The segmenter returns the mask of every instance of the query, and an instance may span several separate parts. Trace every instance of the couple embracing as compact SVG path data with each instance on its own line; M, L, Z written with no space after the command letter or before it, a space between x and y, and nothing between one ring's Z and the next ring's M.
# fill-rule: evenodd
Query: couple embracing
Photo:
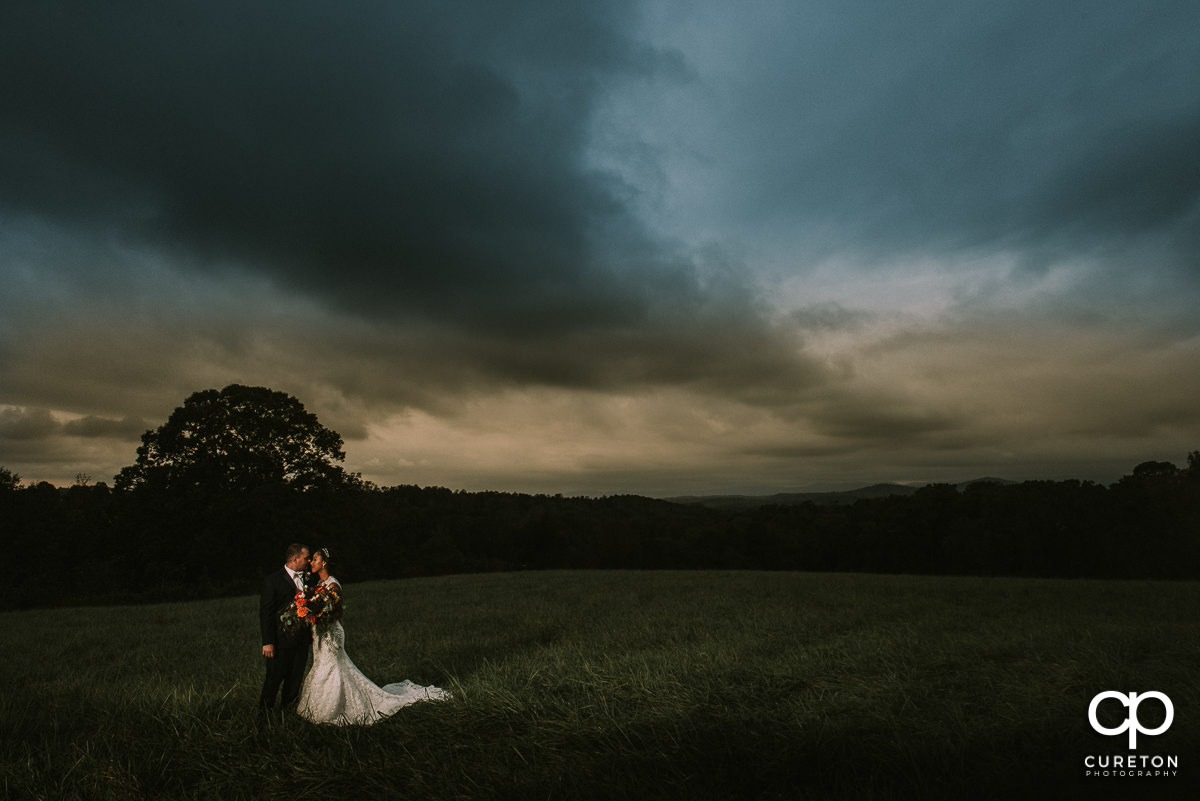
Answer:
M310 552L307 546L295 542L286 549L284 567L265 578L260 601L260 624L266 673L259 707L272 710L282 689L282 706L296 702L296 712L311 722L339 725L370 725L415 702L443 698L446 693L437 687L426 687L407 681L378 687L363 675L346 654L341 604L341 586L331 572L335 558L327 547ZM313 665L305 676L310 651Z

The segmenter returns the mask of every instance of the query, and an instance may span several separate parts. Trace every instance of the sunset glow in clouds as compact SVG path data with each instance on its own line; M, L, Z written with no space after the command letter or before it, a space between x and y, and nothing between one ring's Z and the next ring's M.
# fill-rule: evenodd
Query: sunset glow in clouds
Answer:
M1200 188L1200 8L1193 3L703 2L209 3L10 2L0 14L0 464L30 480L69 484L77 472L105 482L134 459L141 432L159 425L191 392L243 382L291 393L346 439L347 467L378 483L556 493L749 493L994 476L1112 481L1145 459L1182 461L1200 445Z

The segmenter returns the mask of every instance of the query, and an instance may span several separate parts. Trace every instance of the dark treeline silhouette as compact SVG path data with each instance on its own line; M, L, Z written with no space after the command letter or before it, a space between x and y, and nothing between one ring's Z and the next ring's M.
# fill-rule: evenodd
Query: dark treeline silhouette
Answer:
M345 580L358 581L456 573L536 569L674 568L767 569L1041 577L1200 579L1200 452L1191 452L1186 469L1167 462L1145 462L1110 487L1082 481L1033 481L1017 484L929 485L910 495L858 500L852 504L766 505L754 508L717 509L632 496L589 498L464 491L412 486L377 488L361 481L300 489L283 481L244 488L164 487L150 483L120 490L82 480L68 489L41 483L26 487L9 471L0 469L0 536L8 567L1 607L12 608L71 604L163 601L253 593L265 572L280 564L283 546L292 541L326 544L340 552Z

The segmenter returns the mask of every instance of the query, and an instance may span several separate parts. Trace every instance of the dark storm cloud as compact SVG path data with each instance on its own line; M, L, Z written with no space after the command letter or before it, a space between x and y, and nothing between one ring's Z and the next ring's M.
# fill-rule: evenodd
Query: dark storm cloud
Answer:
M1029 265L1146 236L1167 238L1175 245L1174 266L1194 264L1200 243L1193 233L1200 210L1200 99L1195 90L1195 66L1200 60L1200 7L1193 3L979 4L923 2L899 4L783 4L729 58L755 54L746 68L753 74L726 73L739 113L717 134L713 151L734 158L727 178L733 203L717 212L740 216L753 231L792 230L812 256L845 250L866 255L869 262L905 254L952 256L968 248L1019 249ZM706 75L716 80L717 61Z
M110 5L45 3L8 6L0 23L0 70L8 76L0 141L0 179L9 211L107 225L129 238L157 244L198 269L249 268L363 314L386 318L418 316L531 335L644 318L647 301L595 254L598 237L618 237L654 271L654 254L604 178L589 171L583 154L597 96L613 81L655 70L657 54L623 35L631 14L628 4L460 3L261 4L180 2Z
M128 417L118 420L89 415L82 418L64 423L62 427L63 433L68 435L89 438L113 438L126 439L139 436L151 426L139 418Z
M0 441L27 441L46 440L62 436L92 438L110 438L127 439L138 436L149 427L139 418L128 417L119 420L91 415L64 422L55 419L48 409L40 408L26 408L10 407L0 410Z
M243 382L293 393L343 435L373 481L557 489L556 476L633 491L710 479L712 489L862 475L861 462L885 455L873 480L905 480L937 462L978 474L1005 474L984 464L1036 464L1122 453L1195 437L1196 302L1200 293L1200 93L1200 5L1181 2L1017 3L661 0L576 4L535 0L327 3L22 1L0 4L0 435L6 465L30 476L110 475L133 459L140 430L157 425L194 390Z
M46 409L0 408L0 440L41 440L52 436L60 431L61 426Z
M729 279L716 291L693 259L670 251L637 221L626 205L637 191L588 164L591 127L603 98L626 82L679 73L679 58L633 39L635 8L631 3L557 4L515 1L503 3L242 4L234 3L39 4L5 10L0 26L0 71L10 76L0 132L0 212L92 234L94 241L160 251L173 266L217 275L251 271L348 315L381 324L424 346L422 375L456 372L492 380L592 387L634 382L700 381L769 396L777 374L788 388L813 374L767 321L745 278Z
M1115 238L1160 231L1174 235L1193 257L1198 253L1195 227L1200 213L1200 107L1188 109L1177 119L1152 121L1130 120L1126 130L1118 131L1082 147L1079 154L1066 160L1056 176L1047 182L1036 204L1030 206L1035 215L1030 221L1031 228L1040 219L1042 230L1061 228L1072 234L1104 232Z

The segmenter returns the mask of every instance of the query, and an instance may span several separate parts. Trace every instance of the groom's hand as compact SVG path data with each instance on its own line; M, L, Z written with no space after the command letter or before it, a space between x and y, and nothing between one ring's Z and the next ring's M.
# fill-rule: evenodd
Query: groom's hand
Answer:
M275 654L275 648L273 644L267 644L262 646L262 653L264 657L269 659L274 658Z

